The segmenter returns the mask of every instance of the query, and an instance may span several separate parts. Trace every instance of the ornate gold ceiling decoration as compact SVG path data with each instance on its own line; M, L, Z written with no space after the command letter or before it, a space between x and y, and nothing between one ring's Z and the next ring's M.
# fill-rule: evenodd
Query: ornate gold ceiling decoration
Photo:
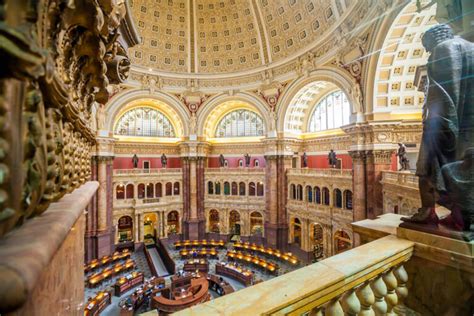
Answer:
M130 4L135 22L142 39L142 44L130 49L129 53L136 70L147 71L151 69L159 73L202 74L224 74L246 72L253 72L257 69L272 65L282 64L304 54L319 42L327 39L337 26L351 18L350 12L359 4L352 0L307 0L303 1L291 0L161 0L157 1L143 0L132 0ZM367 4L371 1L361 1Z

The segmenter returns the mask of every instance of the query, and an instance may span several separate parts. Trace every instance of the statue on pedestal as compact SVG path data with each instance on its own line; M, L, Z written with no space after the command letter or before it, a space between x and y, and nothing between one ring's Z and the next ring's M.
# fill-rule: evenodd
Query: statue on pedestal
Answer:
M162 168L166 168L167 166L167 158L165 154L163 153L161 157L161 160Z
M302 157L303 167L306 168L308 167L308 158L306 152L304 152Z
M223 155L224 154L220 154L219 159L219 163L221 168L225 167L225 159Z
M463 217L467 222L459 223L450 228L462 227L473 232L472 201L474 194L472 183L460 181L461 177L460 170L464 170L463 175L472 175L472 150L474 143L474 44L454 35L451 29L448 25L441 24L429 29L422 38L423 45L427 51L431 53L427 65L429 86L423 112L423 131L416 173L419 177L419 186L422 205L416 214L408 218L401 218L405 222L436 225L439 219L435 211L435 202L453 211L457 210L463 213ZM448 224L456 223L456 216L452 215L441 223Z
M139 159L137 155L135 153L132 158L133 169L134 167L135 169L138 168Z
M331 167L332 168L336 168L337 164L337 156L335 152L331 149L328 155L328 158L329 164Z
M399 157L399 161L401 168L400 167L399 171L405 171L409 170L409 161L406 155L406 147L404 144L400 143L398 143L399 149L398 147L397 156Z
M244 157L245 159L245 166L248 167L250 166L250 162L251 158L249 154L247 152Z

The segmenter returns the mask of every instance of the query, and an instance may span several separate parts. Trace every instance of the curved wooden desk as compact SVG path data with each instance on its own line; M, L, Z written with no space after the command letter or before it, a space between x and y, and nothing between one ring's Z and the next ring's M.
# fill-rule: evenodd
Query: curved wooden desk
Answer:
M195 248L200 247L204 248L211 247L225 248L225 242L221 240L216 240L218 241L211 239L213 240L190 240L176 241L174 244L175 248L177 249L189 247L193 247Z
M171 298L166 297L162 295L160 296L153 296L151 305L153 309L155 308L162 312L168 313L172 313L189 307L195 305L208 301L211 298L208 292L209 286L208 280L204 277L198 277L200 278L191 279L190 286L182 291L175 291L175 293L169 293Z
M291 253L288 252L286 253L281 252L280 250L268 247L264 247L263 245L258 245L254 243L243 242L235 242L233 247L237 250L245 250L255 252L273 257L275 259L279 259L295 265L298 264L298 258Z
M217 262L215 268L216 274L223 275L231 278L247 286L251 285L253 281L254 275L252 271L238 267L234 264L230 263L225 263Z
M209 281L210 288L221 296L229 294L235 291L233 287L227 282L225 280L221 280L221 278L213 274L208 274L207 277L208 283Z

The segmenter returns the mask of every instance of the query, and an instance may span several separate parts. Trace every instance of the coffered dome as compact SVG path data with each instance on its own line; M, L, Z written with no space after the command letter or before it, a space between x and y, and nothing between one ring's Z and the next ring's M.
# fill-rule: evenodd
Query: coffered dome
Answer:
M199 74L216 74L246 72L263 69L269 65L281 64L306 52L315 47L319 40L328 36L336 25L345 18L354 1L349 0L173 0L134 0L129 3L132 8L135 23L142 38L142 43L129 51L135 69L152 70L164 73Z

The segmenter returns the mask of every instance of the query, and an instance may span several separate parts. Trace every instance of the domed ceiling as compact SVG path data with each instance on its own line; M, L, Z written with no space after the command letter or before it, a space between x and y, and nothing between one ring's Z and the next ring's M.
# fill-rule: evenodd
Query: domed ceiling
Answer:
M142 43L130 49L129 54L135 67L145 70L151 69L164 73L211 74L245 72L284 62L300 55L313 48L318 39L331 32L333 25L343 18L355 0L131 0L130 5L132 9L135 23L142 38Z

